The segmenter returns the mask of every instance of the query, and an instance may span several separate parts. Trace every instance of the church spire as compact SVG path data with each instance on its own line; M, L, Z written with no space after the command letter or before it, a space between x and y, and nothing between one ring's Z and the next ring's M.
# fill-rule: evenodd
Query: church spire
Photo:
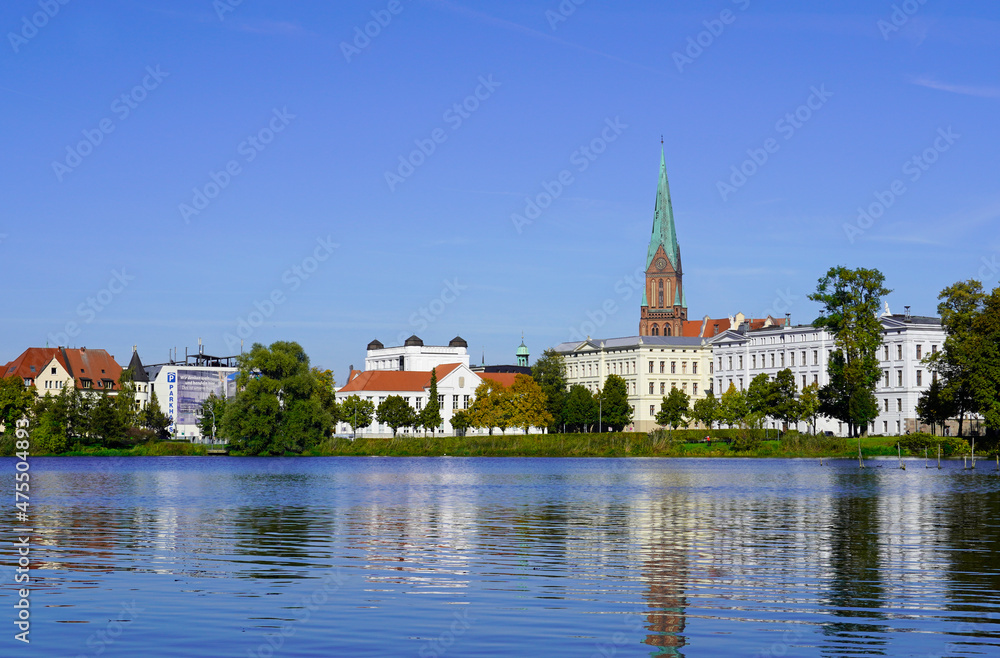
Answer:
M651 239L648 247L646 268L650 266L659 246L662 245L671 265L676 269L678 265L679 246L677 240L665 162L665 158L661 142L661 162Z

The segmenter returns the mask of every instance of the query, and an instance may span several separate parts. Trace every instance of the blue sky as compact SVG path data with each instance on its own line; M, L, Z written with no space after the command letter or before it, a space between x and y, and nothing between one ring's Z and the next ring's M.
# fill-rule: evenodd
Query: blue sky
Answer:
M125 363L134 343L148 364L203 339L208 353L230 353L239 343L299 340L318 366L333 368L339 382L373 337L389 345L416 331L430 345L463 335L478 362L510 363L523 332L534 359L544 348L583 334L606 337L636 334L639 297L631 278L645 265L663 137L691 317L791 312L794 322L811 322L818 310L806 297L830 265L875 267L886 273L891 310L933 314L942 287L973 276L997 286L999 266L1000 6L993 2L763 2L756 0L599 2L432 0L341 2L114 1L98 3L12 0L0 8L3 211L0 215L0 267L3 274L0 363L46 342L106 348ZM546 206L527 216L529 199Z

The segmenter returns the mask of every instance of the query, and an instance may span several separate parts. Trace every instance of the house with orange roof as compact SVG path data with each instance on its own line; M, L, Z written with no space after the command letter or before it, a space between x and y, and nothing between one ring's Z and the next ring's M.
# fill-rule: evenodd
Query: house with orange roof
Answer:
M17 377L23 380L26 386L33 387L38 395L57 394L66 386L71 384L81 390L117 394L122 368L106 350L98 349L57 347L53 348L28 348L23 353L0 369L0 377Z

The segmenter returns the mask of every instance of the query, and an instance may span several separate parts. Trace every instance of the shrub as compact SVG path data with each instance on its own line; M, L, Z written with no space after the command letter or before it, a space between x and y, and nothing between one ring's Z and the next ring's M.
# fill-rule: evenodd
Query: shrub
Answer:
M971 447L965 439L951 436L947 437L934 436L926 433L904 435L899 440L900 447L907 450L913 454L922 454L926 448L929 454L936 454L939 444L943 455L948 456L955 454L967 454L971 451Z

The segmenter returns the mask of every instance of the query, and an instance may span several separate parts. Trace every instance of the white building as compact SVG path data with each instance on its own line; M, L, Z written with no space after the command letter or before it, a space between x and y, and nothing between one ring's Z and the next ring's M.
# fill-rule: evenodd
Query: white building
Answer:
M138 390L137 395L141 404L148 403L154 392L162 411L170 420L169 432L176 438L198 443L210 443L212 436L203 436L199 425L201 418L202 404L213 392L218 397L233 398L236 393L236 381L238 370L235 357L213 357L200 352L195 355L186 355L184 361L175 361L143 367L136 353L131 364L138 364L133 370ZM149 391L143 400L142 391ZM137 374L141 368L143 375Z
M385 348L377 339L368 345L365 371L352 370L345 385L337 391L336 398L339 403L350 396L356 395L373 403L375 409L390 395L401 396L418 414L428 403L432 369L436 373L440 414L443 422L435 432L442 436L455 434L450 421L456 412L469 409L475 397L476 389L484 379L494 380L505 386L511 386L518 374L511 372L474 372L470 367L466 341L460 337L453 338L447 346L426 346L418 336L411 336L402 346ZM392 429L374 420L368 427L358 428L358 435L372 437L392 437ZM337 434L349 434L352 430L348 418L337 424ZM469 435L488 434L488 429L469 428L465 433ZM413 433L413 428L400 428L400 434ZM531 428L530 433L543 433L545 428ZM519 428L508 428L507 432L520 432ZM500 434L500 430L494 429L494 435Z
M792 371L799 392L808 384L817 383L821 388L829 383L827 365L831 353L836 349L833 335L824 329L806 325L793 326L785 325L752 330L745 326L727 331L711 339L714 367L714 387L717 395L721 395L732 385L744 391L755 376L764 373L773 379L778 371L788 368ZM915 408L921 393L929 387L933 376L922 359L941 348L946 335L939 318L892 314L887 313L880 317L883 333L883 342L879 352L883 378L875 392L879 404L880 414L869 428L870 433L892 435L926 430L919 424ZM842 436L849 428L839 421L819 417L816 431L830 431ZM778 420L768 420L768 427L780 428ZM806 430L806 423L800 423L792 429Z
M635 336L631 337L562 343L553 349L564 358L567 385L581 384L593 393L600 390L608 376L613 374L621 376L626 382L630 404L633 408L633 422L627 431L649 431L658 427L654 416L659 412L663 397L676 387L688 394L692 401L704 397L712 385L712 351L709 342L704 338L671 336Z

